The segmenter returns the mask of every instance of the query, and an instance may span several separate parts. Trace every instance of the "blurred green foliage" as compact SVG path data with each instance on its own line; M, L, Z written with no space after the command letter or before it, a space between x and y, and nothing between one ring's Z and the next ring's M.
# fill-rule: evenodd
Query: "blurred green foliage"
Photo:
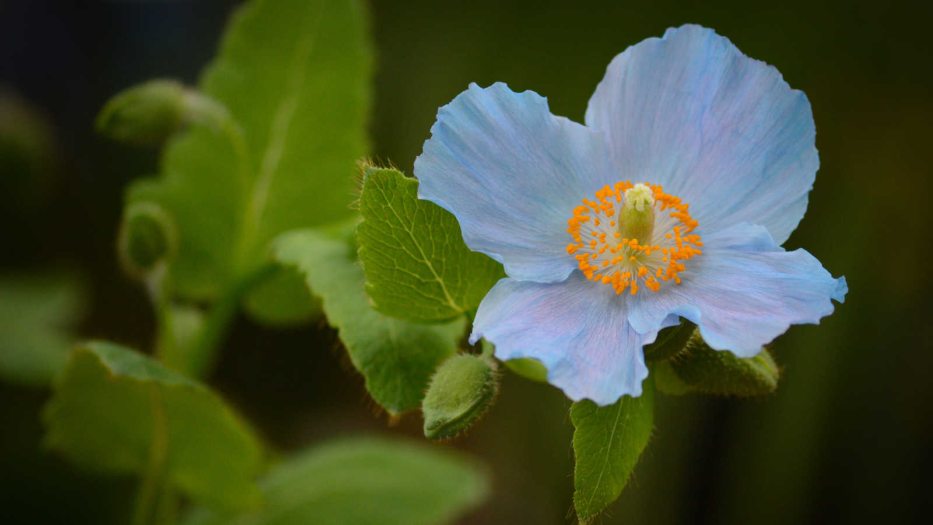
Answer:
M47 387L53 378L64 366L73 343L71 331L78 320L82 303L82 292L74 276L49 274L33 275L5 275L0 278L0 378L11 383L37 387Z
M843 305L819 327L795 327L774 345L774 356L784 372L777 394L754 402L658 396L655 435L630 484L603 523L862 523L923 521L926 477L933 465L930 449L933 353L929 332L931 278L924 268L932 250L924 235L932 216L922 198L931 193L929 140L933 133L933 70L926 66L933 46L927 36L931 7L913 2L844 1L759 3L724 1L440 2L417 1L372 3L371 23L378 57L371 139L374 154L409 171L438 109L473 81L485 85L498 80L548 96L553 111L581 121L586 101L612 56L629 45L686 21L707 25L732 39L743 51L777 66L791 85L806 92L814 108L822 163L808 213L788 247L804 246L836 273L846 275L852 291ZM8 270L31 270L37 261L71 261L88 273L93 296L81 334L104 335L143 348L153 331L147 302L131 284L117 278L112 253L123 185L132 175L156 170L154 156L108 145L90 134L95 111L117 89L156 75L178 75L190 80L214 53L230 5L226 2L102 3L79 10L64 3L13 2L0 5L0 40L11 52L2 59L2 77L49 114L63 144L59 165L65 176L42 192L40 216L18 212L16 199L3 203L3 263ZM212 380L258 426L274 447L293 450L311 441L351 430L384 428L363 402L362 386L347 382L332 332L320 327L274 335L242 318ZM571 505L569 403L553 388L506 375L498 404L459 446L476 452L494 467L492 500L464 523L563 523ZM120 523L132 494L125 483L83 474L38 450L37 412L45 395L7 385L0 386L0 504L13 521ZM395 431L420 436L420 422L405 419Z
M18 216L34 218L34 214L40 210L49 193L56 152L52 132L49 124L42 112L0 81L0 169L3 175L0 179L0 190L7 197L0 219L10 220Z
M283 462L268 473L260 482L267 505L265 509L239 516L228 516L197 508L182 525L305 525L311 523L329 523L351 525L430 525L448 522L483 500L487 490L484 475L473 462L448 452L433 451L394 440L372 438L343 439L315 447Z
M249 508L258 506L260 497L252 482L261 465L261 451L259 441L250 428L213 393L194 381L133 350L103 342L88 342L79 346L57 383L54 394L43 415L48 428L45 444L86 468L156 477L145 482L165 484L180 489L197 501L204 501L228 508Z
M272 2L261 0L247 4L232 17L216 59L206 68L198 87L228 110L227 120L212 126L198 126L172 141L164 151L161 179L138 181L128 193L130 204L156 203L165 209L179 226L179 249L167 275L175 295L192 300L215 300L226 296L269 259L269 240L288 229L327 223L349 215L355 161L366 154L365 122L369 113L371 61L364 6L358 2L287 0ZM253 299L250 308L263 318L301 318L310 308L307 295L299 295L293 311L282 310L290 303L271 303ZM295 280L266 280L260 293L268 296L270 287L285 288Z

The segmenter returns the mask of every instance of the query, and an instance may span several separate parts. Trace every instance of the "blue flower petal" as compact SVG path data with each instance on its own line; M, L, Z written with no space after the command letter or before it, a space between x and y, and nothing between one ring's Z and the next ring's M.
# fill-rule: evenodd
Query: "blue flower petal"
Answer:
M705 341L715 349L731 351L741 357L750 357L794 324L815 324L834 311L832 300L843 302L848 287L844 278L833 278L815 257L801 249L789 252L777 246L765 227L743 224L704 238L703 254L691 260L687 271L681 273L683 284L664 286L658 294L641 294L638 301L631 301L629 322L638 330L652 329L673 313L697 324Z
M546 99L532 92L514 93L505 84L497 83L485 89L474 84L441 109L422 154L415 161L415 174L419 180L419 197L436 203L457 216L466 243L471 249L485 253L503 264L508 275L516 279L540 282L558 282L564 280L576 266L576 261L567 255L565 248L570 239L566 231L568 219L582 198L592 195L596 189L615 180L604 135L549 112Z
M500 280L483 300L476 316L471 341L476 342L481 336L494 344L496 357L503 360L525 357L537 359L548 369L548 382L562 389L572 400L590 399L601 405L613 404L623 395L641 396L642 382L648 374L642 351L644 345L653 342L657 334L657 329L639 335L627 321L626 296L617 296L605 286L588 281L578 272L574 272L565 282L549 284L522 282L507 278Z
M815 128L809 102L803 93L790 88L776 68L743 55L729 40L704 27L689 25L667 31L663 38L646 39L614 58L588 104L586 124L607 133L618 170L635 183L641 181L662 184L667 192L680 197L690 204L690 212L707 232L746 222L765 225L778 244L783 244L803 216L819 162L815 141Z

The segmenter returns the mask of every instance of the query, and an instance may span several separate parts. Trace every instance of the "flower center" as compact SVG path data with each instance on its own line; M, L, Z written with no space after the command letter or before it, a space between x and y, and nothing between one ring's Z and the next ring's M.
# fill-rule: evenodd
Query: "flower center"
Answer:
M656 293L665 282L681 283L681 279L678 274L686 269L684 262L701 253L702 242L699 235L691 232L699 225L688 213L688 205L676 197L663 192L661 186L641 183L634 185L627 181L621 181L612 186L606 185L595 193L595 200L584 198L581 206L577 206L568 222L568 232L575 241L567 246L567 252L575 257L582 272L587 279L611 286L618 295L628 289L631 295L636 295L642 287Z

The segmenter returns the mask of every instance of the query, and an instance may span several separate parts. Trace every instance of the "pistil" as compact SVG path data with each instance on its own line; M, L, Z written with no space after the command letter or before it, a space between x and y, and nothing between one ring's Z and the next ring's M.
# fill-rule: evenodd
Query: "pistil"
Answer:
M623 238L637 240L639 245L648 245L652 243L655 220L655 211L654 207L655 201L652 190L646 184L640 183L625 191L624 196L624 201L618 222L618 230Z

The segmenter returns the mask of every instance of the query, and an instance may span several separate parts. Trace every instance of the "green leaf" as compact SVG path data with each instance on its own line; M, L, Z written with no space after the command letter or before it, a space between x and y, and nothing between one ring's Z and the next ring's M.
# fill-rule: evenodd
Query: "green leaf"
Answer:
M211 505L229 508L242 508L258 505L260 493L252 480L260 468L261 452L257 439L250 430L218 396L203 386L143 355L110 343L90 342L77 348L56 384L54 394L45 409L43 416L47 429L46 444L80 465L109 472L151 474L151 469L162 469L166 480L195 500Z
M273 327L293 326L305 323L321 315L321 305L319 300L311 295L302 276L294 268L278 267L269 276L257 283L245 297L243 303L243 307L250 317L261 324Z
M505 365L513 372L527 379L538 382L547 382L548 369L538 360L533 358L518 358L505 361Z
M770 394L776 390L781 371L766 348L752 358L740 358L728 351L718 351L711 348L704 342L697 330L692 336L683 351L677 354L668 361L672 373L686 385L689 391L717 395L727 395L748 397Z
M73 342L70 330L77 318L81 303L81 291L74 278L48 275L44 276L5 276L0 279L0 352L0 376L5 380L25 386L46 386L64 366Z
M464 319L438 325L421 325L388 317L373 310L365 293L362 269L355 259L355 247L347 238L349 230L345 228L342 235L313 230L296 231L285 234L275 244L275 254L280 263L294 266L304 274L308 287L321 299L329 324L336 328L354 366L364 376L367 389L375 401L393 415L419 407L430 377L439 363L455 352L457 344L464 331Z
M504 363L509 370L523 378L537 382L547 382L548 370L541 361L533 358L516 358L505 361ZM494 355L494 345L485 339L482 342L483 351L488 355Z
M494 363L490 359L474 355L462 354L450 357L440 365L432 378L422 404L424 419L424 435L430 439L445 439L454 437L465 431L477 421L491 406L498 391L498 374Z
M199 508L183 521L183 525L292 525L321 524L362 525L428 525L449 523L480 503L489 493L485 474L471 462L461 456L396 441L358 438L338 441L316 447L285 462L270 472L261 482L265 505L258 511L237 516L221 515Z
M169 143L163 157L161 179L135 183L129 192L129 202L150 202L163 207L175 220L179 229L178 252L169 272L177 295L192 300L214 300L267 261L269 241L285 230L322 224L350 215L356 160L366 153L366 117L369 107L371 52L367 39L365 5L361 2L322 0L255 0L247 4L233 16L216 59L206 70L199 85L201 92L226 108L233 120L222 126L195 126Z
M575 428L573 442L575 459L574 484L574 504L576 512L581 522L587 523L618 498L629 479L639 458L649 441L653 425L654 387L650 379L643 382L643 394L637 398L625 396L613 405L601 407L587 400L573 404L570 414Z
M418 182L393 169L370 168L366 171L359 205L364 220L359 227L360 259L366 273L367 291L377 310L392 316L413 321L428 322L448 320L474 310L491 287L504 275L500 265L485 255L470 251L463 242L459 226L454 216L433 203L417 199Z

